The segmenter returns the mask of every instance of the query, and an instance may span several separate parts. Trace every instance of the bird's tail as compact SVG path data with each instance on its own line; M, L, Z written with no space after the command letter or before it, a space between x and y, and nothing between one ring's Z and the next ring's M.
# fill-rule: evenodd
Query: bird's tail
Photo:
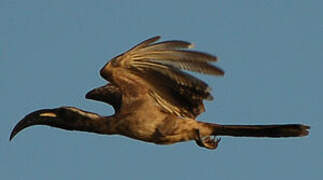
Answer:
M228 136L249 137L269 137L273 138L286 137L299 137L308 135L309 133L308 129L310 129L310 127L305 125L299 124L295 124L273 125L224 125L212 124L213 131L213 135L220 136Z

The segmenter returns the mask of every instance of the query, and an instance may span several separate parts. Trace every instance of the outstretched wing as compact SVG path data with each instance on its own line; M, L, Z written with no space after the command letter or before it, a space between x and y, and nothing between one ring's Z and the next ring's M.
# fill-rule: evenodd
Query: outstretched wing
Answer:
M191 43L183 41L166 41L155 43L161 37L157 36L142 42L126 52L112 59L101 69L100 74L107 80L118 86L124 95L135 96L141 93L148 93L161 107L165 111L180 116L194 118L204 111L203 100L211 100L213 99L210 93L210 89L206 83L183 71L184 70L213 75L223 75L224 73L221 69L209 63L217 61L216 57L202 52L187 50L192 47Z
M107 85L102 86L94 89L88 92L85 97L88 99L90 99L104 102L109 104L113 106L113 107L116 112L119 111L121 104L122 96L119 88L115 85L111 84L107 84Z

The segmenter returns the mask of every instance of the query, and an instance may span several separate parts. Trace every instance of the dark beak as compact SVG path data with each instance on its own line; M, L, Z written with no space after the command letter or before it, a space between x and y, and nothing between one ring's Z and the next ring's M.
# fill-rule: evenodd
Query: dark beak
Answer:
M54 118L56 118L56 114L50 111L52 110L49 109L43 109L45 110L41 110L33 112L27 115L19 122L16 125L12 131L9 140L11 141L19 132L28 127L35 125L48 125L49 121Z

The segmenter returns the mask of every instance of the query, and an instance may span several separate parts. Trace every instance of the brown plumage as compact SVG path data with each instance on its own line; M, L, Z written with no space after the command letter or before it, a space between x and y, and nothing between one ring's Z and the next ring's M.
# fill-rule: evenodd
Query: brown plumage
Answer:
M11 133L10 140L24 128L34 125L46 125L63 129L93 132L103 134L117 134L144 141L159 144L171 144L184 141L195 140L198 145L210 149L215 149L220 139L211 138L211 136L236 136L259 137L296 137L308 135L309 126L298 124L276 125L224 125L214 124L197 121L196 117L204 111L203 100L212 100L211 90L206 83L183 71L184 70L206 74L222 76L225 72L211 63L218 61L216 57L208 54L187 49L192 47L192 44L184 41L173 41L155 42L161 38L157 36L142 42L126 52L110 60L100 71L101 76L111 83L92 90L86 94L86 98L104 102L112 105L115 110L115 115L104 117L94 113L84 111L74 107L63 107L52 109L44 109L33 112L24 117L15 127Z

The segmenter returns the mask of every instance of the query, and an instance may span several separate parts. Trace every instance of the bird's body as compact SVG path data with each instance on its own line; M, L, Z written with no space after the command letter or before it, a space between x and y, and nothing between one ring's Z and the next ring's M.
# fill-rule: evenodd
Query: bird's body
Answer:
M11 133L10 140L22 129L34 125L47 125L68 130L77 130L105 134L117 134L143 141L159 144L171 144L191 140L195 140L198 145L210 149L215 149L220 140L210 138L210 136L238 136L261 137L295 137L308 135L308 127L300 124L276 125L222 125L202 122L195 120L197 116L205 111L203 101L213 99L207 84L182 70L192 71L212 75L224 75L223 71L209 62L218 61L216 57L208 54L195 51L184 50L193 46L189 43L184 41L167 41L155 43L160 37L155 37L142 42L126 52L110 60L100 71L101 76L111 83L92 90L86 94L86 98L101 101L112 105L115 111L114 115L105 117L94 113L84 111L74 107L63 107L52 109L44 109L31 113L18 123Z
M104 117L93 114L92 117L96 117L103 121L107 121L110 123L106 123L107 128L100 132L102 134L116 134L126 136L135 139L158 144L171 144L183 141L194 140L195 138L195 134L194 129L200 129L201 135L208 136L212 135L212 129L207 127L203 128L202 127L204 123L188 117L179 117L163 111L153 99L143 93L137 100L132 101L128 104L124 103L120 111L112 116ZM71 110L79 114L85 113L89 116L89 113L73 107L61 107L62 109ZM96 129L103 128L103 125L99 125ZM76 119L73 116L69 119Z

